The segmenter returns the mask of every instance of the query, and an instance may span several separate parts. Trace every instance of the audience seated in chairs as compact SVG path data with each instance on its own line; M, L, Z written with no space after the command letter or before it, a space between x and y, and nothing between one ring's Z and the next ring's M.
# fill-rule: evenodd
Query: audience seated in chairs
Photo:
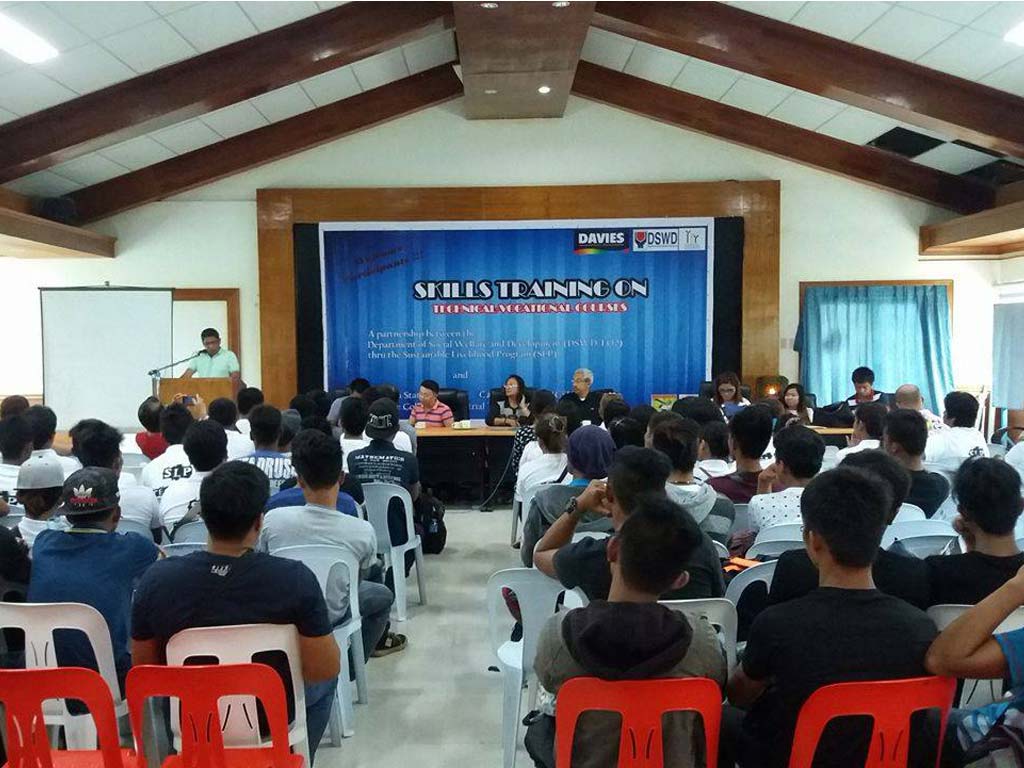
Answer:
M892 404L895 409L906 409L918 411L925 419L930 431L942 430L946 427L942 418L933 413L925 407L922 394L918 386L911 384L905 384L898 387L895 391L892 398ZM977 410L977 405L975 400L975 415Z
M64 469L54 455L30 456L19 468L17 484L17 502L24 510L24 516L18 523L17 530L30 554L37 535L48 528L62 529L66 527L64 521L53 521L54 514L60 505L63 491L64 477Z
M652 449L627 447L617 452L609 469L607 482L592 481L579 496L568 501L561 515L537 544L533 553L533 563L539 570L557 579L568 589L579 588L592 600L607 599L612 582L607 556L609 539L584 538L573 544L573 535L586 515L602 515L610 518L612 530L617 531L645 496L667 498L665 489L672 467L664 455ZM686 585L663 596L667 599L692 599L724 596L725 588L721 565L712 540L702 532L700 544L695 547L685 567L689 577Z
M683 508L711 538L724 544L727 540L735 517L735 507L729 499L717 495L711 487L694 479L694 470L698 449L700 428L696 422L669 411L659 414L651 435L650 447L662 453L669 459L672 469L666 485L667 496Z
M253 453L239 460L257 466L268 479L270 495L274 495L285 481L294 477L294 471L289 457L280 448L283 423L282 413L276 407L269 405L258 405L250 413L250 434L255 446Z
M963 462L971 458L989 457L989 449L985 437L976 426L979 404L976 398L968 392L956 391L947 394L944 399L943 428L934 429L929 432L924 458L926 466L930 469L944 473L949 477L958 470Z
M386 632L394 595L384 584L382 570L377 557L377 540L372 524L356 517L338 514L339 481L342 474L343 453L338 441L318 430L306 429L295 437L292 457L303 499L297 506L278 507L267 513L260 536L259 549L270 553L285 547L321 544L340 547L349 550L360 564L361 573L354 576L359 579L359 604L362 616L363 646L367 655L383 655L405 649L405 636ZM331 576L337 576L329 586L326 596L329 616L334 627L349 619L348 580L340 578L341 569L336 569Z
M1016 470L1003 461L987 458L969 460L962 465L955 477L953 493L959 513L953 522L954 527L966 542L967 552L963 554L927 557L925 561L928 568L932 604L976 604L1012 578L1024 564L1024 556L1017 547L1014 530L1022 509L1021 480Z
M927 442L928 430L925 420L918 412L910 410L896 410L886 416L883 441L884 449L909 471L911 476L911 488L906 501L922 509L927 517L931 518L949 496L950 485L947 479L939 474L925 469L923 460Z
M521 467L517 477L516 496L527 508L535 493L542 486L555 483L571 482L571 476L567 462L566 447L566 434L567 426L565 418L551 412L546 412L537 418L534 427L542 454Z
M19 468L31 455L33 443L31 425L23 415L13 415L0 419L0 514L6 515L9 511L10 506L16 503L16 491Z
M342 401L339 415L342 433L340 437L340 444L343 450L346 471L348 471L348 457L354 452L370 446L370 439L364 435L369 414L369 406L363 398L350 396Z
M879 547L872 566L872 576L878 590L903 600L923 610L930 605L928 575L925 562L915 557L888 551ZM783 553L778 559L768 598L769 605L781 603L809 594L818 587L819 574L806 549L795 549ZM848 456L840 466L860 469L884 482L892 492L892 500L885 523L890 525L903 504L910 487L910 475L896 460L881 450L866 450Z
M882 448L882 441L888 409L883 403L871 402L863 405L857 409L853 424L853 431L849 438L849 446L838 451L836 458L836 463L841 463L845 457L859 451Z
M616 392L606 392L601 396L598 407L598 414L600 418L600 424L608 428L613 420L629 416L630 408L622 396L622 395Z
M144 431L136 434L134 438L137 446L144 456L151 460L155 459L167 450L168 444L161 431L161 418L163 406L157 397L150 396L141 403L137 412L137 417Z
M613 680L659 678L708 677L723 686L728 671L715 631L705 619L696 620L657 603L660 595L685 588L688 578L686 567L704 538L694 522L665 497L650 496L641 500L606 548L611 581L607 602L599 600L579 609L557 613L549 619L540 636L534 666L543 689L556 696L563 683L575 677L592 676ZM616 715L593 712L582 715L574 738L573 766L613 766L620 742ZM700 742L699 720L693 713L672 713L666 728L666 766L693 766L694 744ZM549 704L527 729L526 746L537 767L554 768L554 723Z
M707 482L715 491L727 497L735 503L748 503L758 490L758 478L762 470L761 457L765 451L772 436L772 417L767 408L759 405L747 407L738 412L729 425L730 434L729 443L731 451L736 463L735 471L731 474L712 478Z
M616 451L615 444L607 431L597 426L590 425L578 429L569 436L567 448L567 463L572 479L568 484L554 484L540 489L536 492L524 518L521 555L524 565L528 567L533 563L534 547L571 501L585 490L591 480L601 480L607 477L612 458ZM597 509L583 515L579 522L583 523L583 530L610 531L612 526Z
M539 457L541 453L535 430L536 419L548 412L556 413L565 419L566 427L566 438L581 426L578 416L578 412L572 404L564 404L555 400L553 393L548 390L534 390L531 402L531 413L524 424L520 425L513 439L511 466L516 468L517 474L525 464Z
M327 421L333 428L337 428L341 427L341 418L343 406L346 400L350 398L357 399L362 399L364 394L371 386L369 380L361 377L357 377L351 381L346 391L343 390L341 395L335 398L331 404L327 417Z
M221 425L225 432L227 439L227 452L228 460L234 460L251 454L255 449L254 443L248 435L244 435L237 429L238 413L237 407L234 401L228 398L217 398L208 406L208 413L209 419Z
M751 498L748 509L750 529L755 532L769 526L801 522L800 497L805 487L820 472L825 450L824 440L817 433L799 424L792 424L774 435L775 461L758 476L758 494Z
M731 706L725 707L719 765L761 766L783 768L787 765L798 713L803 702L819 687L839 682L912 678L925 675L924 658L937 632L934 623L923 611L875 589L871 569L892 507L891 492L884 482L862 470L843 466L816 477L803 492L801 503L807 550L819 573L819 588L804 596L764 610L753 623L742 662L732 676L726 689ZM830 726L819 744L816 759L830 768L863 767L872 727L861 720Z
M645 435L644 427L637 421L629 416L622 416L611 419L607 424L607 428L617 449L629 445L637 447L644 447Z
M132 662L128 646L128 617L132 594L136 582L158 558L159 551L154 542L134 533L122 534L114 533L120 517L117 473L107 468L88 467L75 472L63 483L63 511L71 527L67 531L43 530L36 536L32 556L32 571L27 600L33 603L75 602L90 605L102 614L110 631L116 669L122 684ZM86 639L76 634L58 641L56 645L57 661L62 666L82 666L96 669L94 657Z
M170 534L172 539L176 529L181 523L196 520L198 516L193 507L199 496L202 481L215 469L227 460L228 440L222 425L211 418L190 425L183 440L184 450L194 471L187 477L172 481L167 487L160 500L160 510L163 526Z
M711 421L702 425L698 454L698 461L694 470L694 477L703 482L715 477L720 477L731 474L735 471L735 463L732 461L729 442L729 426L723 421Z
M259 467L235 460L222 465L203 480L200 493L201 514L210 535L206 551L161 560L139 581L131 613L132 657L135 664L164 664L166 643L175 634L187 628L247 624L294 624L298 630L302 673L305 681L306 723L312 757L326 728L336 688L340 658L323 594L315 575L302 563L256 551L269 484ZM288 680L287 665L281 669L277 659L267 659Z
M239 432L247 437L250 437L250 415L252 410L256 407L264 403L264 395L260 389L253 387L247 387L240 390L236 397L239 417L235 425Z
M179 403L174 403L163 408L160 417L161 432L167 444L166 450L143 468L140 479L142 484L152 489L158 498L162 496L168 485L175 480L186 478L192 474L193 469L185 453L182 443L187 429L194 421L193 416L185 406Z
M417 449L417 438L416 429L410 424L400 421L398 430L391 441L397 449L415 454ZM392 385L380 385L380 387L371 387L364 391L362 398L368 407L382 398L387 399L394 403L397 409L399 394L397 388ZM351 455L350 451L345 455Z
M61 456L52 448L56 434L57 416L51 408L43 405L33 405L25 413L25 417L28 421L33 433L33 456L46 456L54 458L60 463L66 477L82 467L74 457Z

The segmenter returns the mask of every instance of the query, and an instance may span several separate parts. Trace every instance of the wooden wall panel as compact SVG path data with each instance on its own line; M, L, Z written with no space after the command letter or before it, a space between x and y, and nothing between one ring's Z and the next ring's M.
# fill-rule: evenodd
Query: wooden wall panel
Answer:
M267 401L284 405L295 393L297 378L295 339L295 296L292 224L335 221L499 220L561 218L624 218L650 216L742 216L745 222L742 353L744 380L753 381L757 376L777 374L779 362L779 292L780 184L776 181L732 181L720 182L567 186L331 189L285 189L259 190L258 197L262 382Z
M236 288L175 288L172 292L172 301L225 301L227 309L227 335L230 342L229 348L236 354L240 361L243 359L240 323L240 290Z

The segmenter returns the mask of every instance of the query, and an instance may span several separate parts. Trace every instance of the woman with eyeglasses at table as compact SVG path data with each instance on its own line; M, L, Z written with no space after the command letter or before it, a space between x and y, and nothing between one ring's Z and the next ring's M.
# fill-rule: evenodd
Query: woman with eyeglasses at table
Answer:
M530 417L530 408L526 396L526 386L523 378L515 374L508 376L504 385L504 398L492 399L486 421L488 426L497 426L518 427L523 419Z

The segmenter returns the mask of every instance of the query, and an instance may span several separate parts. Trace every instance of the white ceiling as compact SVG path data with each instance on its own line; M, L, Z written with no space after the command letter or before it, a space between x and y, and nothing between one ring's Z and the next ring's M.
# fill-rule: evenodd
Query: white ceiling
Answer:
M340 4L333 2L0 2L0 8L54 44L62 54L52 61L30 67L0 51L0 124L166 65L297 20ZM734 2L735 6L874 49L1024 97L1024 48L1003 42L1002 34L1024 19L1024 1L995 2ZM448 31L194 119L110 147L5 185L24 194L53 196L78 189L323 105L455 59L454 33ZM896 121L817 96L592 28L584 45L583 59L851 142L863 143L898 125ZM943 145L916 159L931 166L958 173L988 162L990 157L956 145Z

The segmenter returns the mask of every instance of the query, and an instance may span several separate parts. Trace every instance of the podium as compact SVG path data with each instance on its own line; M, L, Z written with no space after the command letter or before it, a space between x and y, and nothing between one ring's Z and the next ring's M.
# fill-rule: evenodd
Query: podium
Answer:
M161 403L165 405L171 403L176 395L181 394L194 396L199 395L207 405L217 398L223 397L234 400L235 394L234 382L229 378L208 378L192 377L190 378L160 378L159 383L159 390L157 395Z

